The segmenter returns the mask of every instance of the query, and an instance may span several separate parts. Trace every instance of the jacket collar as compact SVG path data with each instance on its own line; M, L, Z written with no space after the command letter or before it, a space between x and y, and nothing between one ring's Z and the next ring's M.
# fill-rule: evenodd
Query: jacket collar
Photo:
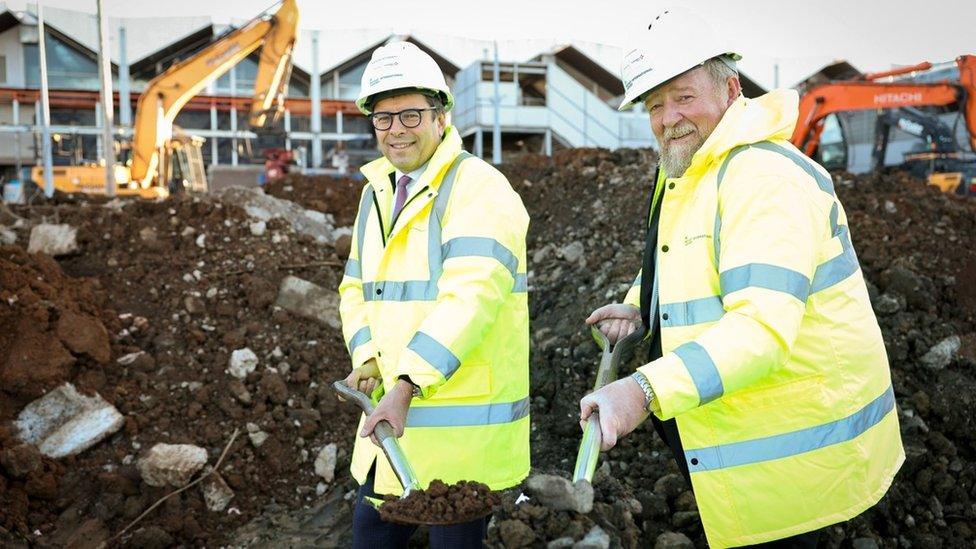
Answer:
M427 186L436 190L441 184L441 176L462 149L462 142L457 130L453 125L447 127L443 139L427 163L427 167L416 185L420 188ZM377 193L382 186L388 186L390 174L397 170L386 157L381 157L363 166L359 169Z

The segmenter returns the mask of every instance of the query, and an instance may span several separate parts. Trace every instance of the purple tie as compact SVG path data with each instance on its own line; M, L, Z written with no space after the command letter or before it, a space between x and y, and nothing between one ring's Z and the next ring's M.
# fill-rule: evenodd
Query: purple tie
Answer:
M396 185L397 189L393 214L394 223L397 218L406 201L407 193L407 185L411 182L411 178L407 175L401 176Z

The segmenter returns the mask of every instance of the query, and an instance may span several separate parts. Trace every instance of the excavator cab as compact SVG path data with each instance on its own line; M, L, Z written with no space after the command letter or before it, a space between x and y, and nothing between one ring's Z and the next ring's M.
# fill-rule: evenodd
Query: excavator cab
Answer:
M166 143L161 152L160 183L165 182L170 194L177 194L185 192L205 192L209 189L202 154L203 138L196 136L180 134L175 136Z

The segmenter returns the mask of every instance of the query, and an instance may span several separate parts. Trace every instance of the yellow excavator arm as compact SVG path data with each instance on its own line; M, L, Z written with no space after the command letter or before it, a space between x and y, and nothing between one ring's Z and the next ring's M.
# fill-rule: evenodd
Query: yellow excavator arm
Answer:
M291 72L293 52L297 33L298 12L293 0L288 0L276 14L282 24L273 26L266 37L260 53L249 123L254 128L264 128L275 124L284 110L284 101ZM292 4L290 11L285 12L288 3Z
M142 188L150 187L159 167L159 148L172 136L172 125L177 115L187 102L209 84L227 72L236 64L258 49L262 48L257 75L251 114L251 125L264 128L269 119L274 120L282 109L289 76L299 17L296 0L283 0L278 11L269 16L262 15L228 34L191 57L174 65L151 81L139 99L134 122L134 138L132 148L131 180L138 181Z

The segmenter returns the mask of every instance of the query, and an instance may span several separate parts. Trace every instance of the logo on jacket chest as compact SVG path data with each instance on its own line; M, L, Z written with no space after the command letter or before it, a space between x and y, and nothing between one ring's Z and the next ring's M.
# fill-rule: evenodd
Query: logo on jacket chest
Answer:
M713 235L709 234L698 234L696 235L688 235L684 236L683 242L685 246L689 246L696 241L704 239L711 239Z

